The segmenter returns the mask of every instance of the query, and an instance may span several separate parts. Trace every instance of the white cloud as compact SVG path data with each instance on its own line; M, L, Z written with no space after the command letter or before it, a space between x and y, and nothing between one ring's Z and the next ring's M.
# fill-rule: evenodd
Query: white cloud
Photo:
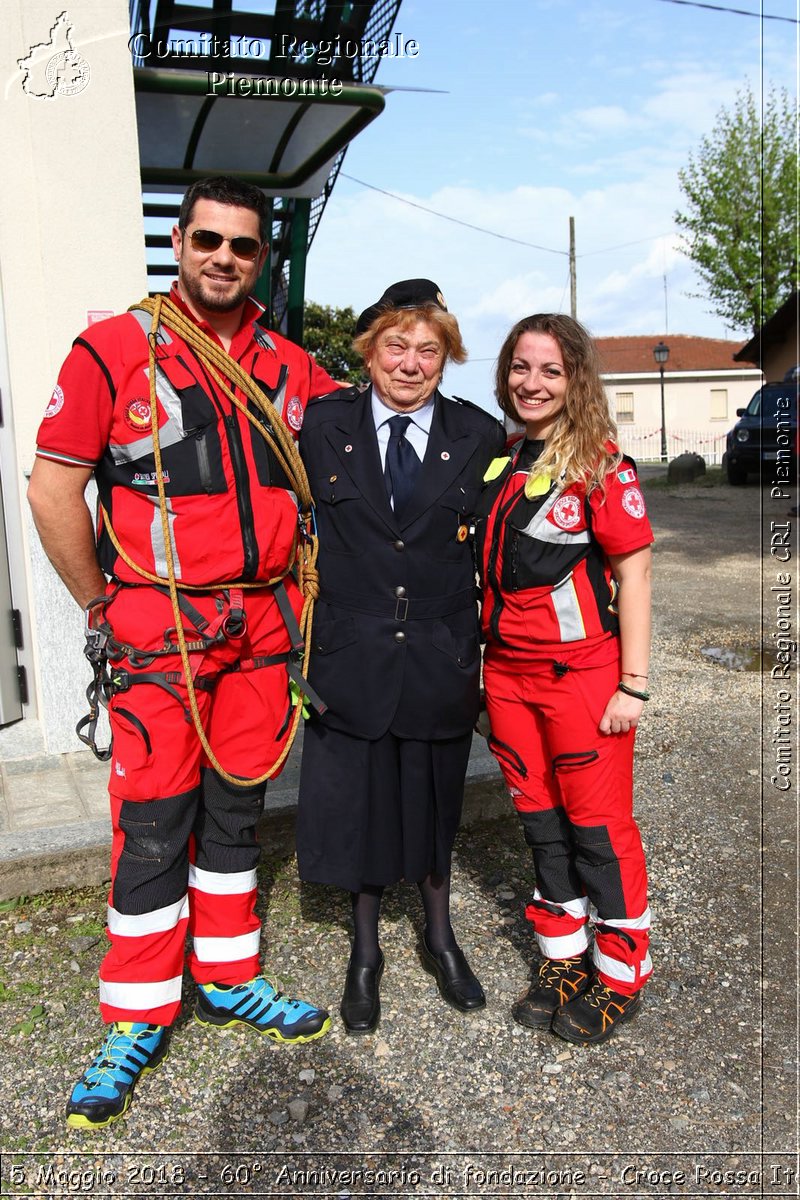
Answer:
M634 114L629 112L617 105L598 105L582 110L578 110L571 114L570 121L584 127L587 132L594 134L601 132L607 136L642 127L642 121Z

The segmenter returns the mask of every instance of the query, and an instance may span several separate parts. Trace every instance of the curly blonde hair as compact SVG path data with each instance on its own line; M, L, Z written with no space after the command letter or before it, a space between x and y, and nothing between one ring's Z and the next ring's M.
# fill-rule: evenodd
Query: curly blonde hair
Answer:
M585 484L587 492L597 487L604 491L605 476L618 465L622 457L616 446L609 448L609 441L616 443L617 432L600 375L598 354L592 337L577 320L562 314L533 314L518 321L510 331L499 352L495 374L495 393L500 409L519 424L520 418L509 394L508 379L518 340L525 333L542 333L552 336L559 344L567 377L565 404L548 435L541 455L531 470L531 475L546 473L553 479L563 479L564 486L579 482Z

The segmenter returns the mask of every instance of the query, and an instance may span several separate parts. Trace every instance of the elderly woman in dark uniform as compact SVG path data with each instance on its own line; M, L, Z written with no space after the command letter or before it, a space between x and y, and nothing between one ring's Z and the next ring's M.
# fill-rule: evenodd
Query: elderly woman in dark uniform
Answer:
M380 1019L379 986L385 963L377 934L383 888L403 880L418 883L426 915L419 951L422 963L435 977L443 998L463 1012L484 1007L485 995L456 941L450 921L450 865L478 700L480 648L474 565L467 532L484 470L505 444L502 425L474 405L444 397L437 389L446 363L467 357L458 327L434 282L418 278L394 284L358 318L355 346L363 357L372 382L367 390L347 389L307 408L300 447L317 505L321 593L314 620L310 679L329 709L306 726L298 812L297 842L300 878L345 887L353 896L354 940L340 1009L348 1033L371 1033Z

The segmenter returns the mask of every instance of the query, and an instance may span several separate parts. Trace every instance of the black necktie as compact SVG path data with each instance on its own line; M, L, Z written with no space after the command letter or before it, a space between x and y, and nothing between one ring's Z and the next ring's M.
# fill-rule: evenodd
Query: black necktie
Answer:
M420 460L413 447L404 435L411 421L410 416L396 415L389 420L390 436L386 454L385 477L388 497L393 501L393 507L396 514L400 513L410 499L421 464Z

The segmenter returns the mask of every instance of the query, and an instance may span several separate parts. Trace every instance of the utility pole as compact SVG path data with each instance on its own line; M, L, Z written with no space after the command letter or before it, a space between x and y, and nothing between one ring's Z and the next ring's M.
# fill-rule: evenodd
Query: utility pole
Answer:
M570 244L569 255L570 286L571 306L571 315L573 319L577 319L577 295L576 272L575 231L575 222L574 217L570 216L569 221L569 240Z

